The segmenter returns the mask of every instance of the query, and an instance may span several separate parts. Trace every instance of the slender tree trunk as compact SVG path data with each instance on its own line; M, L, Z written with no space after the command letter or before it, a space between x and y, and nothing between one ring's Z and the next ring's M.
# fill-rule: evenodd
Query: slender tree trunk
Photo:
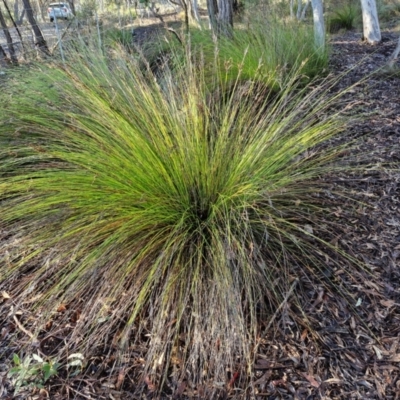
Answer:
M8 61L8 59L7 55L5 51L1 45L0 43L0 60L4 60Z
M323 50L325 46L325 28L323 10L322 0L312 0L313 17L314 23L314 28L315 44L317 48Z
M181 5L184 11L184 21L186 32L189 32L189 14L190 0L181 0Z
M233 24L233 0L207 0L208 13L210 20L210 24L215 35L218 36L222 35L230 37L232 36Z
M40 28L39 27L34 16L32 8L29 0L23 0L24 7L26 11L27 18L32 28L35 38L35 46L42 52L47 55L50 55L46 40L45 40Z
M12 22L14 27L15 28L21 42L21 45L24 47L23 39L17 24L13 17L6 1L7 0L3 0L3 1L5 8L6 9L10 19L11 19Z
M200 26L200 18L198 8L198 0L191 0L192 11L194 20L196 21L199 26Z
M378 44L381 40L381 35L379 21L377 12L376 1L374 0L361 0L362 11L363 21L363 36L366 41L371 44Z
M14 0L14 7L13 5L14 13L14 20L18 21L19 17L19 2L18 0Z
M76 15L75 4L74 0L69 0L69 5L70 3L71 10L74 16ZM129 3L130 5L130 2Z
M307 0L306 3L303 8L301 14L300 19L301 21L305 19L306 13L311 2L311 0Z
M297 8L296 12L296 16L297 20L300 20L301 12L302 8L302 4L303 4L302 0L298 0Z
M12 38L1 10L0 8L0 24L7 42L7 44L9 51L11 60L13 63L17 63L18 61L15 50ZM4 48L3 51L4 53Z
M209 18L209 23L210 27L214 33L216 32L217 28L217 23L216 19L217 11L217 5L216 0L207 0L207 7Z
M221 32L225 35L227 36L231 36L233 28L233 1L231 0L218 0L218 19L220 27Z

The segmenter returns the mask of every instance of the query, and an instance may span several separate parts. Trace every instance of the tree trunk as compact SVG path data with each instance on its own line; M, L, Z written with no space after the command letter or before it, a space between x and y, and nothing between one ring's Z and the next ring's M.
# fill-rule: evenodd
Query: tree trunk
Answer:
M314 24L314 28L315 44L318 49L324 50L325 46L325 28L323 10L322 0L312 0L313 18Z
M5 51L1 45L0 43L0 61L4 60L8 61L8 59L7 55Z
M24 48L24 45L23 41L22 36L18 27L18 25L14 18L13 17L6 1L7 0L3 0L4 5L10 18L17 33L20 39L21 44ZM23 15L23 13L21 17L22 19Z
M35 19L31 5L29 0L23 0L24 7L26 11L27 18L32 28L35 38L35 46L42 52L47 55L50 55L50 53L45 39Z
M75 4L74 0L69 0L69 4L71 8L71 10L74 16L76 15ZM129 3L130 5L130 2Z
M311 0L307 0L305 6L304 6L302 11L301 13L300 20L303 21L305 19L306 13L311 2Z
M1 10L0 8L0 24L7 42L7 44L9 51L11 60L13 63L17 63L18 61L13 43L12 37L6 24L6 22Z
M363 21L363 38L369 43L374 45L381 41L381 35L378 16L377 13L376 0L361 0L362 11Z
M210 22L213 32L217 37L222 35L230 37L232 36L233 24L233 0L207 0L207 5Z
M302 4L303 4L302 0L298 0L296 15L296 19L299 20L300 20L301 12L302 8Z
M198 0L193 0L191 1L192 11L193 17L196 22L200 27L200 18L198 8Z

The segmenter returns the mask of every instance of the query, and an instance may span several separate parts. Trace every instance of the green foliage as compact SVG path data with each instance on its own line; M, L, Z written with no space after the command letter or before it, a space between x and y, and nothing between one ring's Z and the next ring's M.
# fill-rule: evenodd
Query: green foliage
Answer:
M379 20L382 22L397 22L399 17L400 17L400 4L398 1L394 0L377 0L377 9Z
M127 49L131 49L133 44L132 29L127 29L111 28L104 31L103 39L106 45L114 48L114 47L119 45L123 46Z
M81 3L81 4L80 8L77 14L77 17L83 19L89 19L94 17L97 11L98 6L97 5L96 0L86 0Z
M339 9L334 11L333 16L328 19L328 27L330 32L333 33L337 32L342 29L346 30L350 30L355 27L355 23L357 19L361 15L361 11L359 5L352 4L348 4L343 6Z
M205 61L205 67L209 69L209 76L213 82L215 77L220 75L220 83L230 81L233 85L239 76L241 81L256 80L265 84L274 89L278 89L295 70L298 74L303 75L304 81L308 81L314 77L323 74L327 66L328 56L326 51L315 49L313 29L304 24L300 24L295 21L283 22L276 19L271 18L261 21L253 20L250 27L235 30L233 40L226 37L220 37L216 43L210 30L191 29L188 41L191 48L191 52L197 60L201 59ZM163 44L159 51L154 51L154 43L146 53L151 61L168 48L168 44ZM176 44L175 51L185 53L185 48L171 37L172 42Z
M16 303L28 296L35 296L35 302L28 303L37 317L39 331L43 322L54 316L56 304L67 304L70 310L79 309L83 318L78 319L64 351L77 347L85 354L94 354L97 345L104 349L104 337L115 337L122 349L127 350L148 340L143 374L158 380L160 390L164 378L169 374L173 354L181 367L174 370L175 380L188 379L194 384L210 379L216 382L226 381L226 371L238 362L249 365L260 331L260 322L276 310L299 272L319 278L320 271L348 261L340 248L328 243L337 234L335 226L329 226L330 200L334 195L325 196L322 177L341 167L342 146L325 143L344 127L338 115L327 110L337 99L329 99L324 88L299 88L301 74L293 72L278 95L274 95L251 79L250 67L243 67L248 81L243 86L241 73L235 78L231 71L226 79L234 83L230 92L210 93L206 80L210 70L210 60L194 65L192 56L176 64L173 73L167 67L157 81L149 72L142 72L134 58L120 53L109 59L95 47L67 54L67 65L45 65L35 70L34 75L47 90L40 91L16 77L13 90L23 90L24 96L8 96L0 112L0 226L14 238L1 245L10 254L5 262L5 251L0 252L1 289L6 286ZM351 268L342 268L352 275Z
M22 361L17 354L13 354L13 359L14 367L10 369L8 376L12 378L13 386L14 384L15 393L18 393L23 387L32 387L32 386L40 388L52 377L58 374L58 369L60 364L51 360L49 361L44 361L39 355L35 354L31 356L27 355Z

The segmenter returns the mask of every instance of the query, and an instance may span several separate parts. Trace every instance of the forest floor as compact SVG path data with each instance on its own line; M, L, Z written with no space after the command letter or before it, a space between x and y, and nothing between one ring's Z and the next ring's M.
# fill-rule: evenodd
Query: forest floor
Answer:
M351 254L365 262L373 272L356 272L351 281L343 271L335 270L329 278L337 281L339 289L350 290L357 301L354 305L357 317L349 310L339 293L331 293L319 288L307 277L302 276L303 307L307 307L307 321L300 314L296 320L288 310L292 305L289 297L273 326L261 339L256 355L252 373L255 377L253 387L241 387L239 377L247 372L240 369L233 371L230 381L205 395L200 387L194 392L183 384L172 389L172 383L162 399L218 398L223 399L314 399L368 399L391 400L400 399L400 75L392 76L382 70L398 39L398 34L384 30L382 44L371 46L362 41L360 32L349 32L331 37L332 51L330 69L335 76L345 73L334 90L343 90L360 81L365 80L347 92L346 99L363 115L346 133L347 138L356 139L355 155L360 164L368 164L368 168L357 174L335 176L331 181L332 186L345 185L360 203L358 215L349 214L352 200L333 211L338 222L343 221L346 230L337 238ZM21 392L19 396L13 397L4 366L0 362L0 399L32 399L49 398L53 400L79 399L153 399L151 384L135 381L134 359L118 370L113 370L113 362L105 354L101 362L104 368L98 369L94 363L84 376L53 378L50 385L41 390ZM154 28L138 27L136 41L156 32ZM3 331L0 336L0 346L4 345L5 335Z

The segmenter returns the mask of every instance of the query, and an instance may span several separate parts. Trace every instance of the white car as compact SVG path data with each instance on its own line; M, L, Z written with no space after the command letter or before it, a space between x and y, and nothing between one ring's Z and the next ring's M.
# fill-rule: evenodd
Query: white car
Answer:
M53 22L55 18L58 19L64 19L66 20L74 18L72 17L74 16L68 3L51 3L48 8L47 13L51 23L52 22Z

